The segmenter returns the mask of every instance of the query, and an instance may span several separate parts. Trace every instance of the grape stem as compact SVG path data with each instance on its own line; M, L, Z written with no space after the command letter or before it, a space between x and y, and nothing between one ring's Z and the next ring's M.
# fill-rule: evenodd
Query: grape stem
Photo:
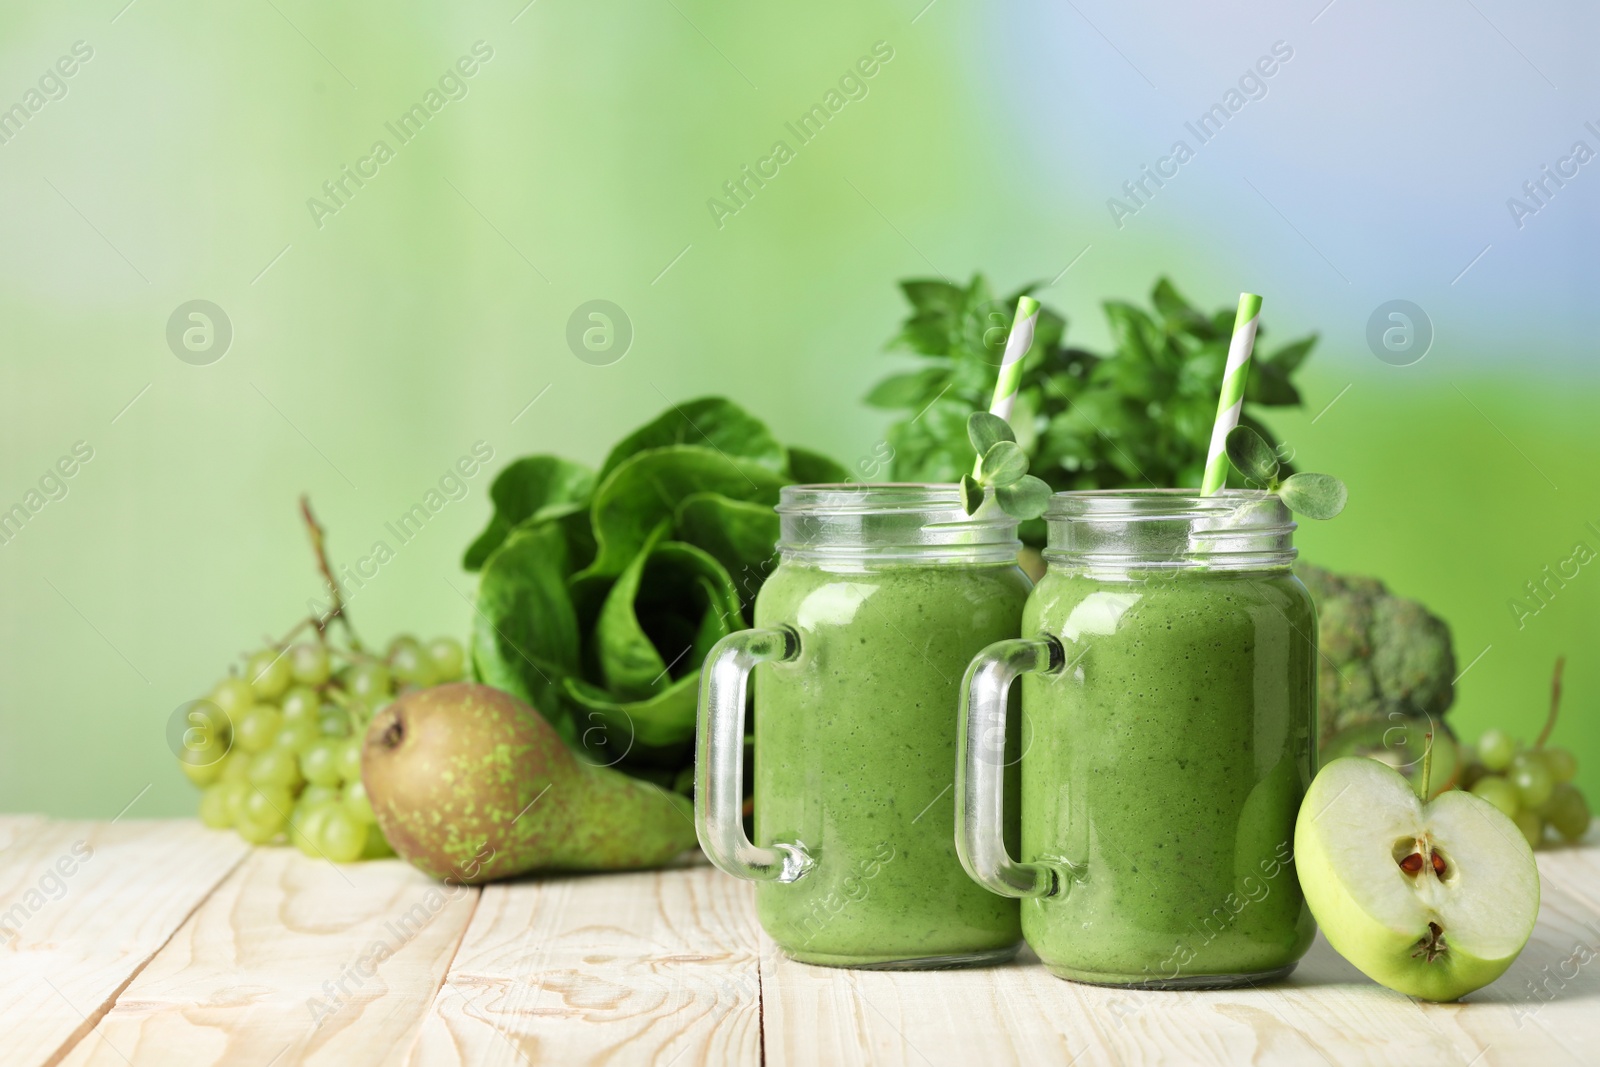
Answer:
M1562 692L1562 678L1564 667L1565 655L1557 657L1552 675L1550 709L1544 726L1535 744L1535 749L1542 749L1553 730L1557 718Z
M319 569L327 585L332 604L328 611L319 616L314 616L306 621L315 626L319 641L326 642L326 631L336 618L343 626L353 649L362 651L362 644L345 612L345 606L340 587L329 564L325 543L325 531L315 518L310 506L308 494L302 494L300 501L300 510L306 526Z

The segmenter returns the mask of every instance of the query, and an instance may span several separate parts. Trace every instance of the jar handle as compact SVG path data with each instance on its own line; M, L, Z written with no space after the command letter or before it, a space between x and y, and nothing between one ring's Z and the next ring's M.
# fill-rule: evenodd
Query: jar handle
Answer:
M1009 690L1015 678L1024 673L1058 674L1066 663L1063 648L1056 639L1049 637L1038 639L1012 639L991 644L975 657L965 673L960 694L955 796L956 813L956 848L962 865L974 880L998 895L1021 898L1058 896L1066 892L1069 884L1049 865L1017 862L1007 853L1003 835L1006 719Z
M799 634L787 627L741 631L725 637L712 648L703 665L698 718L694 808L696 829L700 845L713 864L728 874L748 880L794 882L812 867L814 860L799 843L775 843L769 849L755 846L744 832L742 817L744 728L748 674L760 662L792 662L800 652Z

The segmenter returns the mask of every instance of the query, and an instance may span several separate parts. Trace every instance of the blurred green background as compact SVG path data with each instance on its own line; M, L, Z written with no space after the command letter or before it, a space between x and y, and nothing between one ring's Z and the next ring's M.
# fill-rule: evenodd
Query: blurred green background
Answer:
M871 382L913 359L880 353L903 313L895 279L986 271L999 290L1043 279L1076 344L1104 345L1100 300L1143 297L1161 272L1208 308L1258 290L1277 341L1317 329L1324 339L1300 379L1307 409L1270 419L1305 464L1346 478L1353 503L1338 521L1303 531L1304 554L1335 569L1374 573L1451 621L1464 674L1451 720L1470 738L1494 723L1531 738L1544 714L1553 658L1569 654L1567 712L1556 738L1580 753L1580 785L1598 789L1600 564L1585 566L1520 627L1508 602L1582 543L1600 551L1594 248L1600 179L1580 170L1519 223L1506 202L1583 139L1596 76L1581 48L1598 16L1573 2L1541 8L1301 3L1194 10L1173 3L969 6L952 0L748 6L687 0L312 4L306 0L72 0L0 9L0 107L22 106L0 120L0 511L39 491L45 502L0 548L0 809L91 817L187 814L196 803L162 736L172 709L209 688L234 657L295 622L318 587L294 501L308 491L343 562L385 539L397 552L352 602L366 634L466 632L472 583L458 557L485 518L492 470L525 451L555 451L595 464L619 435L681 398L723 392L767 419L780 437L854 462L873 454L889 418L858 403ZM1404 368L1377 360L1365 341L1369 315L1396 297L1419 303L1435 331L1425 358ZM564 340L570 315L593 298L617 303L634 330L626 357L603 367L577 359ZM203 366L178 359L167 342L168 318L189 300L213 301L232 324L227 352ZM385 530L480 440L497 458L404 546ZM1187 130L1278 42L1293 53L1204 145ZM882 63L807 143L787 130L876 47ZM1108 202L1181 138L1195 155L1120 221ZM707 205L781 139L793 154L731 217ZM439 105L407 140L387 128L433 90ZM81 441L93 457L57 484L45 475ZM334 201L322 190L347 167L369 174Z

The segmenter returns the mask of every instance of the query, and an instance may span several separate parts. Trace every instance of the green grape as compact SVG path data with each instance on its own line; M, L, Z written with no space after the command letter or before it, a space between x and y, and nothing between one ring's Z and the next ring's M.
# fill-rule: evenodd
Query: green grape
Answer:
M222 771L226 765L226 756L219 758L213 758L193 752L185 752L179 759L180 769L191 784L203 789L212 785L220 780Z
M373 705L381 702L389 696L391 685L390 673L387 667L380 663L362 661L352 666L347 681L347 688L351 694Z
M319 642L303 642L292 646L289 654L291 674L294 681L307 685L319 685L327 681L330 675L331 667L327 648Z
M1479 779L1471 788L1472 793L1491 804L1509 817L1514 817L1520 806L1518 791L1503 775L1488 775Z
M1498 729L1491 729L1483 734L1479 739L1476 746L1479 757L1485 767L1492 771L1501 772L1507 769L1516 753L1516 743L1508 734Z
M1554 787L1550 797L1538 812L1567 842L1577 841L1587 833L1592 817L1588 804L1580 791L1568 782L1558 782Z
M321 739L321 730L315 721L303 720L283 725L275 739L274 747L285 749L297 754L302 753L312 745Z
M361 770L362 738L357 736L345 740L341 745L339 751L339 767L341 776L346 783L357 783L361 781Z
M303 781L297 757L293 751L283 747L275 746L259 754L252 759L248 780L258 787L271 787L289 790L297 788Z
M300 804L311 806L327 803L339 803L341 799L341 791L337 787L321 785L307 785L301 794Z
M290 842L308 857L321 858L316 844L322 823L331 807L328 803L308 804L302 800L291 815L288 832Z
M1561 783L1569 782L1575 777L1577 769L1577 762L1574 754L1565 748L1551 747L1542 750L1545 762L1556 782Z
M258 651L249 657L244 674L257 699L271 701L280 696L287 688L291 679L290 663L287 655L271 648Z
M233 736L233 728L243 714L248 712L250 704L243 705L238 715L231 715L212 699L203 699L191 702L184 706L185 729L180 740L185 748L200 748L220 742L226 742Z
M427 652L434 665L436 676L439 681L458 681L463 675L465 663L464 651L460 643L452 637L438 637L427 644Z
M295 686L285 694L281 703L281 709L284 722L314 721L321 707L321 699L315 691L304 686Z
M1539 816L1531 811L1523 810L1513 816L1513 821L1532 848L1538 848L1543 838L1543 822Z
M224 763L220 778L222 782L235 781L247 781L252 762L251 756L238 749L233 749Z
M180 768L192 784L204 788L220 780L230 758L229 748L226 742L214 740L206 746L186 748L179 756Z
M247 793L242 809L245 821L265 825L272 825L275 832L285 823L294 803L290 790L280 785L257 785Z
M282 820L257 822L246 819L233 824L236 832L249 843L257 845L266 844L274 838L282 827Z
M282 714L274 705L262 704L252 708L237 725L235 740L239 747L248 753L259 753L272 746L282 725Z
M375 823L375 816L364 785L358 781L344 789L343 804L344 810L361 825Z
M1536 810L1550 797L1555 780L1543 760L1529 753L1520 753L1513 759L1509 775L1510 782L1516 789L1523 807Z
M345 701L344 708L353 731L358 733L363 731L366 724L371 720L372 712L370 705L364 700L352 697Z
M402 683L424 687L432 685L436 681L434 664L426 651L413 641L392 649L389 658L389 662L393 675Z
M410 634L402 633L392 638L387 647L385 655L387 659L392 660L398 651L407 649L417 651L422 650L422 643L418 638Z
M331 703L322 705L318 718L319 731L324 737L337 738L347 737L351 731L350 715L343 708Z
M315 743L300 756L300 768L307 781L313 784L335 787L340 783L337 752L332 741L325 739Z
M220 783L225 795L223 802L230 824L237 824L242 817L246 800L252 788L246 780L236 779Z
M233 824L228 810L227 783L220 783L206 788L202 793L199 808L199 817L204 826L214 829L227 829Z
M255 696L251 687L244 679L236 677L228 677L217 683L210 695L210 700L220 708L225 716L232 718L240 717L255 702Z
M341 807L330 807L320 826L320 832L316 842L325 856L334 862L345 863L359 859L366 845L366 828Z

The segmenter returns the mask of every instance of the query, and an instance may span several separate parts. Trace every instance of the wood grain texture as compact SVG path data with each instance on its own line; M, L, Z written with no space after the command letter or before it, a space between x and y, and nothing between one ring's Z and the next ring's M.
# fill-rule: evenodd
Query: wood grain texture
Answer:
M206 830L193 821L94 823L36 821L26 824L15 820L8 829L18 831L0 856L0 1047L7 1065L48 1063L85 1036L125 984L163 946L194 909L249 851L239 838Z
M429 1014L409 1062L416 1065L477 1064L677 1064L759 1064L760 1020L754 908L751 887L705 866L659 872L549 878L487 887L445 984Z
M327 1064L343 1066L395 1062L408 1049L426 1007L432 1002L475 906L478 890L437 884L398 860L339 865L306 858L291 848L259 848L224 881L126 990L98 1027L64 1062L115 1067L128 1063L177 1067L194 1064Z
M10 848L11 844L46 822L43 816L22 814L24 815L0 815L0 851Z
M1377 986L1335 953L1320 935L1292 978L1280 984L1232 991L1149 992L1091 987L1055 979L1027 952L1013 965L978 970L941 972L855 972L806 966L783 958L764 936L761 959L767 1060L770 1064L901 1064L912 1065L1033 1063L1110 1064L1138 1062L1314 1064L1552 1064L1600 1062L1600 850L1589 848L1540 853L1543 896L1539 925L1523 954L1502 979L1457 1004L1428 1004Z
M1555 1065L1600 1062L1600 842L1539 853L1543 895L1539 926L1524 953L1501 980L1454 1005L1420 1003L1372 984L1319 938L1290 981L1258 989L1208 992L1141 992L1091 987L1054 979L1029 953L1006 967L944 972L865 972L812 967L788 961L758 929L752 887L702 865L659 872L533 879L475 890L443 887L396 860L336 867L283 848L248 850L237 838L184 823L73 824L0 817L0 925L11 904L16 937L0 937L0 1060L7 1064L207 1064L638 1064L683 1067L700 1064L1096 1064L1143 1063ZM44 877L79 840L90 853L57 888Z

